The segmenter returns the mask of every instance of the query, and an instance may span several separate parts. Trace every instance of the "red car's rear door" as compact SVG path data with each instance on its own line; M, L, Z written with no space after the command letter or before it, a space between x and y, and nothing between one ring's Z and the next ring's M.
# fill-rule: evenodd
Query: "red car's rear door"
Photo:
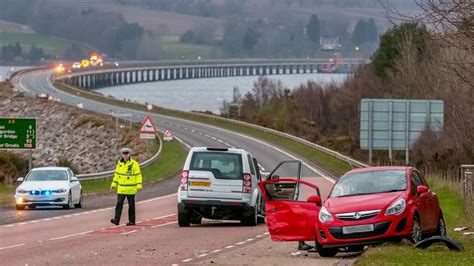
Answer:
M317 217L320 209L321 203L319 188L315 185L304 181L293 179L278 179L258 183L266 204L265 206L267 225L272 241L306 241L315 240L315 226ZM295 200L295 193L300 194Z

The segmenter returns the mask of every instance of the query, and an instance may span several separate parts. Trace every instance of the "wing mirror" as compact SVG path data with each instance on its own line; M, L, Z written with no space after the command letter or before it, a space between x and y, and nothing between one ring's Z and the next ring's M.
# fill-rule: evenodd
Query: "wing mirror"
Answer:
M429 190L428 187L421 185L422 186L417 186L416 189L417 194L419 195L428 191Z
M316 195L314 195L310 196L307 200L307 202L311 203L315 203L316 205L321 206L322 202L320 197Z
M24 180L24 178L23 177L19 177L17 180L18 183L22 183Z
M71 182L75 182L79 181L77 177L73 176L72 178L71 176Z

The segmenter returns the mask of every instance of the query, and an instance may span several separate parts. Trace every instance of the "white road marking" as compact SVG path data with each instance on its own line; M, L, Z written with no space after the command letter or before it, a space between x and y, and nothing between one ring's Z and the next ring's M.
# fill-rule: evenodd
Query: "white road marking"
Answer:
M201 254L196 256L198 258L199 258L209 255L207 254Z
M9 224L4 227L12 227L16 225L17 224Z
M211 137L211 136L207 134L204 135L209 138Z
M191 132L194 133L195 131L196 130L192 129Z
M188 262L194 260L191 258L189 259L182 260L182 262Z
M251 238L246 240L248 242L255 240L256 239Z
M139 230L134 230L132 231L121 233L122 235L131 234L136 232Z
M265 168L260 164L258 164L259 168L263 171L265 171Z
M69 235L65 236L58 237L49 239L51 241L63 239L72 237L86 234L93 232L94 231L85 231L87 232L83 232Z
M155 228L164 226L172 224L176 224L178 222L176 221L172 222L171 222L159 225L152 226L151 228Z
M221 251L222 251L222 249L218 249L211 252L213 253L217 253Z
M20 244L4 247L0 247L0 250L8 249L18 247L26 245L23 243L21 244Z
M265 232L264 235L269 235L269 232Z
M214 137L210 137L212 138L211 139L216 140L218 139Z
M234 247L236 246L231 246L233 245L229 246L226 246L225 249L229 249Z
M241 245L246 243L246 241L244 241L236 243L236 245Z
M255 237L259 238L263 237L263 235L258 235Z
M223 141L221 139L217 139L218 142L223 143Z

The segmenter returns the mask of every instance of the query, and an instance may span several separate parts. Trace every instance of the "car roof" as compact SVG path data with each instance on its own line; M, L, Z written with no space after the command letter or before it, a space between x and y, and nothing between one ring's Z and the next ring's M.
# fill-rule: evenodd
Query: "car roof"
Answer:
M357 168L350 171L346 172L346 174L357 173L367 172L380 171L394 170L407 171L407 170L412 167L402 166L380 166L376 167L373 167Z
M228 148L222 148L204 147L193 147L191 150L191 151L196 152L223 152L240 153L245 153L246 151L242 149ZM214 150L208 150L208 148L211 149L216 149ZM220 150L221 149L223 150Z
M39 167L31 169L31 171L46 170L62 170L64 171L70 168L67 167Z

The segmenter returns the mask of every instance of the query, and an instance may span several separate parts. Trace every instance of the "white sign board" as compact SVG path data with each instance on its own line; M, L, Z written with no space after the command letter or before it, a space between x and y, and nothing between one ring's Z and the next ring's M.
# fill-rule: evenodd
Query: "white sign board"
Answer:
M140 133L140 138L143 139L155 139L156 134L155 136L155 134L145 133Z

